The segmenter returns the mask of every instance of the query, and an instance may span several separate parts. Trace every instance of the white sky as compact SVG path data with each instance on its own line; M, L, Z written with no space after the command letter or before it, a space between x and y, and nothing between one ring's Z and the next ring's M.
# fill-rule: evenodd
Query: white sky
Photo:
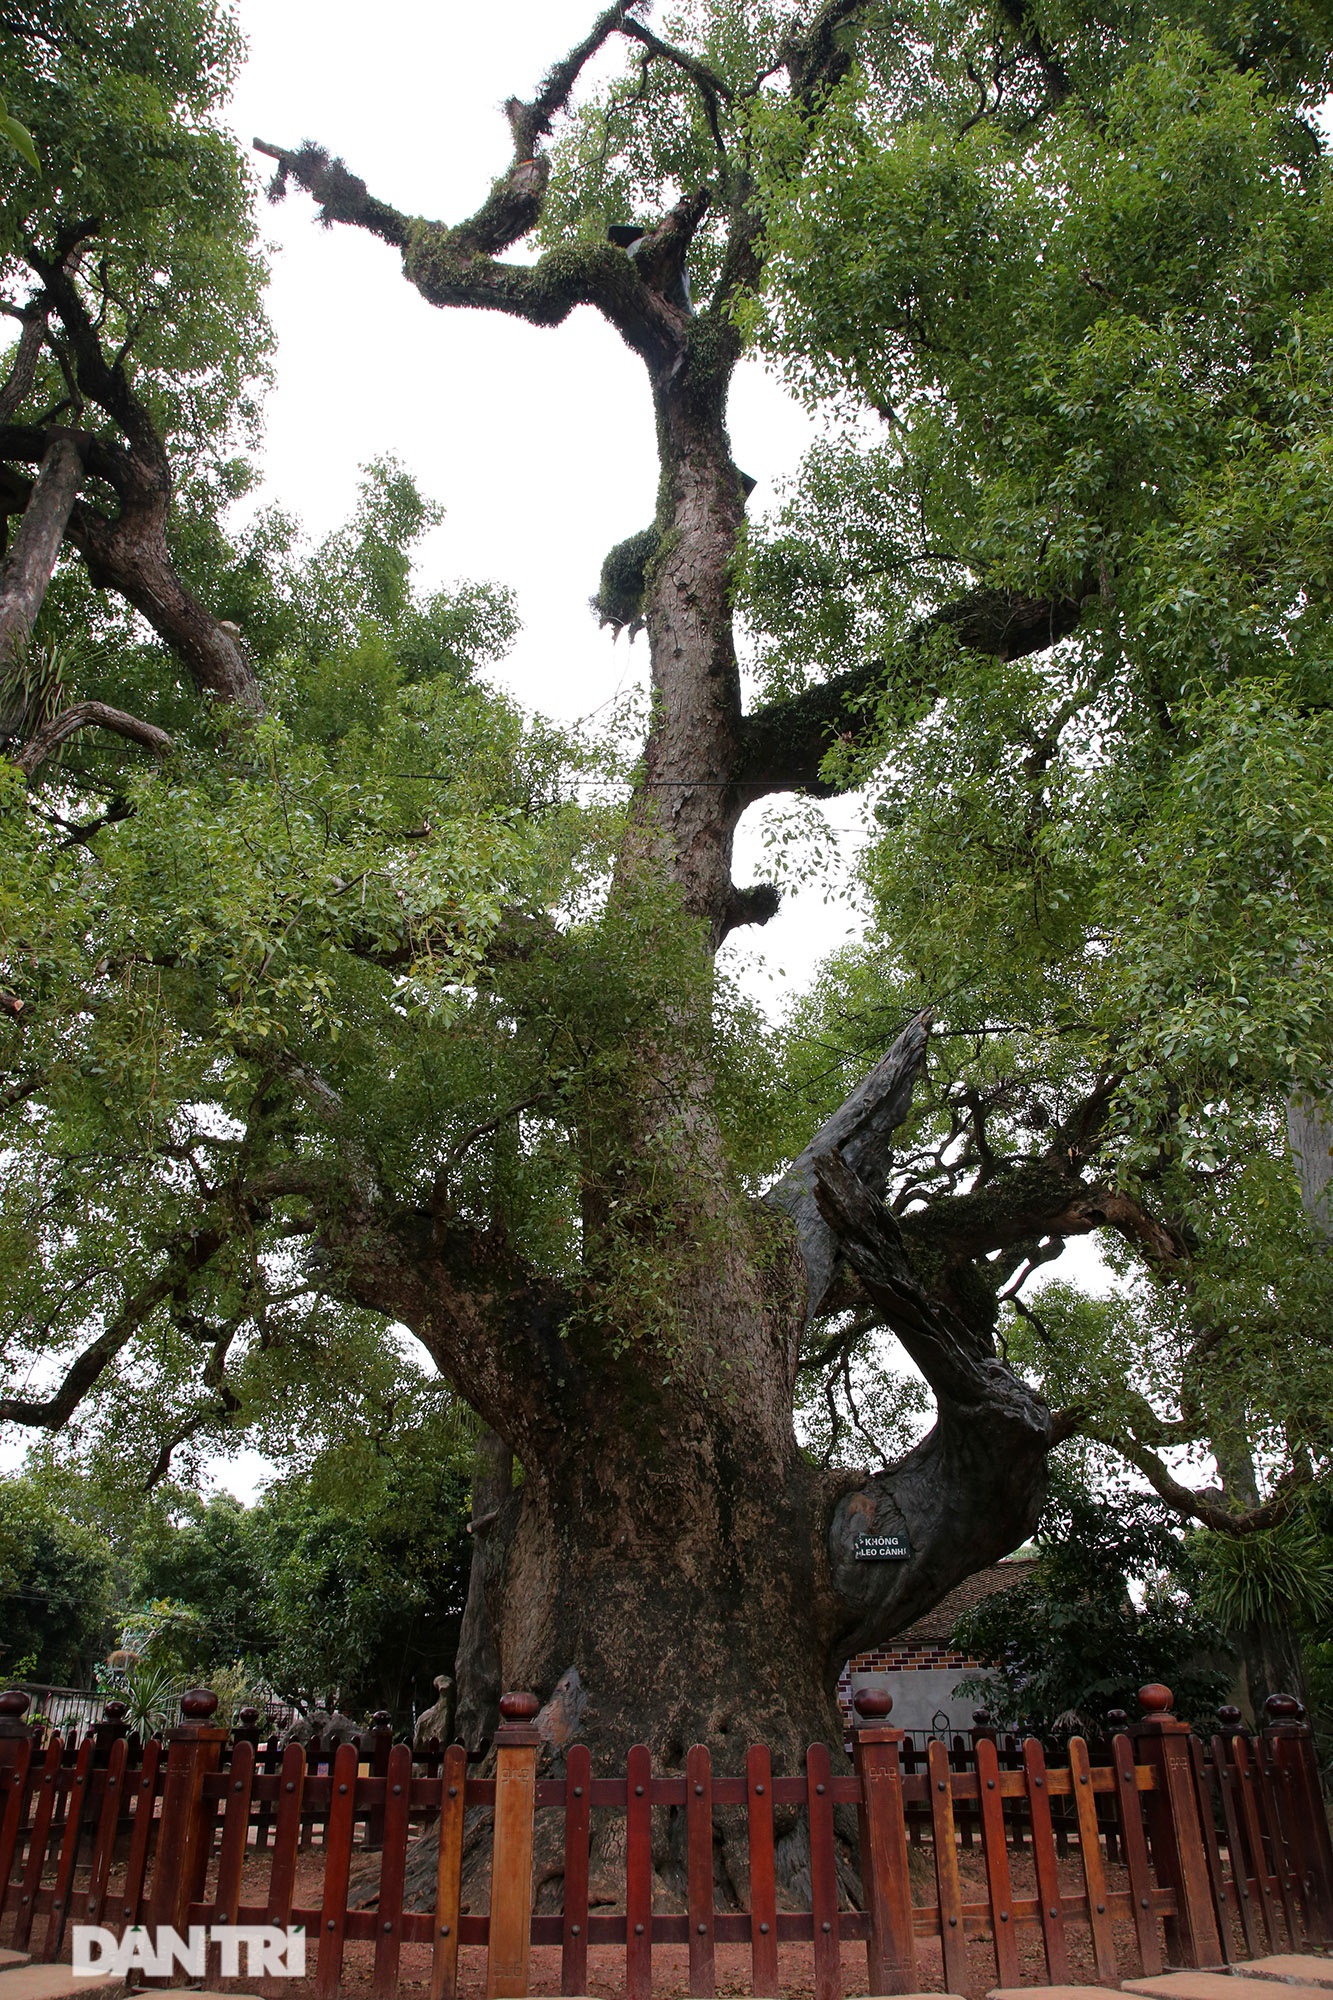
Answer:
M358 230L318 227L309 198L295 192L264 215L274 250L270 311L278 334L277 384L268 404L265 490L319 534L347 517L362 464L393 453L449 512L425 548L421 573L432 582L473 575L514 586L525 630L498 675L525 703L564 720L584 716L647 675L647 645L600 633L587 605L608 549L652 520L657 474L650 398L642 366L594 310L581 308L559 329L535 329L499 315L430 308L402 278L398 253ZM511 156L503 99L529 95L546 68L588 29L595 0L519 0L505 9L502 35L488 9L388 0L372 11L333 0L238 0L251 54L233 104L237 135L287 145L317 137L383 198L408 211L454 221L471 212ZM751 508L772 505L778 480L795 471L814 425L756 362L739 369L729 412L736 461L758 481ZM733 950L755 966L753 990L773 1004L773 974L802 975L850 932L851 913L817 887L790 901L757 948L750 938ZM742 825L736 878L744 883L763 874L757 812ZM857 809L848 801L831 809L836 827L854 827Z

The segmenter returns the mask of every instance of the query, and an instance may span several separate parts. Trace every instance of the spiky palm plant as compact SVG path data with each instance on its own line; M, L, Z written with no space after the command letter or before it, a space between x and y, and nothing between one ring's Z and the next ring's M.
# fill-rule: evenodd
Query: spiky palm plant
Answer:
M70 649L56 641L46 645L28 645L0 678L0 746L26 743L66 706L73 662Z
M145 1739L157 1729L168 1727L175 1718L178 1702L188 1683L168 1668L141 1661L126 1671L123 1683L123 1694L132 1726Z

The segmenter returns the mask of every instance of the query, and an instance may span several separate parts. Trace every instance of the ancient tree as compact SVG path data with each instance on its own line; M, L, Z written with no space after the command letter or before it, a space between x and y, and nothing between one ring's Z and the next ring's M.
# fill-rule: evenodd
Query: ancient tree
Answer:
M1177 1429L1077 1398L1057 1416L1006 1356L1004 1309L1068 1238L1106 1229L1167 1280L1190 1269L1176 1094L1125 1171L1123 1088L1140 1024L1034 1024L1043 1070L998 1071L986 1038L1016 1034L1005 1016L936 1036L931 992L891 984L869 1073L811 1135L741 1160L714 958L729 933L775 913L776 888L732 880L739 818L766 797L834 791L969 674L1042 660L1048 715L1014 724L1022 839L1044 839L1067 732L1120 672L1105 632L1118 581L1076 536L1061 565L1021 575L994 534L950 555L892 649L745 708L733 608L748 486L727 441L727 393L784 227L781 199L862 73L959 144L1003 102L1021 147L1070 101L1070 70L1020 6L979 13L934 80L893 78L902 38L865 0L824 0L761 47L735 8L672 41L631 2L610 7L530 98L507 106L514 155L476 214L452 226L400 214L318 147L263 144L278 193L304 190L327 223L366 229L401 253L404 275L435 306L510 314L549 338L579 305L598 310L642 363L661 450L657 517L607 556L598 603L606 621L647 630L652 708L621 807L586 813L565 774L574 751L525 726L472 675L501 607L409 603L403 545L422 509L384 472L356 531L299 572L182 528L170 357L139 361L161 300L128 303L103 216L44 213L20 233L26 291L0 437L6 507L22 519L0 587L9 700L10 815L29 900L6 934L0 999L21 1042L0 1099L24 1177L5 1224L12 1322L59 1365L0 1401L7 1420L58 1430L136 1354L172 1385L151 1477L184 1445L328 1379L374 1375L362 1332L405 1323L484 1427L474 1498L475 1553L457 1677L459 1727L484 1740L503 1684L549 1701L553 1741L576 1729L606 1758L640 1739L668 1766L702 1740L726 1763L755 1734L788 1764L814 1736L838 1740L833 1684L849 1653L886 1638L1034 1529L1052 1444L1080 1429L1132 1447L1160 1483ZM834 1367L874 1328L893 1335L930 1386L934 1425L897 1463L820 1464L798 1445L792 1410L801 1371ZM162 644L133 654L134 714L98 700L33 702L27 636L61 548L66 578L136 607ZM1075 1001L1112 956L1105 927L1051 956ZM1229 1528L1276 1519L1281 1496L1238 1513L1176 1485L1168 1498ZM938 355L922 285L903 283L898 326ZM600 98L575 102L590 61L620 47L628 69ZM642 135L642 199L607 165ZM1081 678L1058 649L1092 630L1098 674ZM989 86L975 85L971 36L990 48ZM860 371L895 438L905 419ZM194 709L172 678L179 661L207 701ZM373 1422L405 1421L390 1383ZM305 592L305 627L278 603Z

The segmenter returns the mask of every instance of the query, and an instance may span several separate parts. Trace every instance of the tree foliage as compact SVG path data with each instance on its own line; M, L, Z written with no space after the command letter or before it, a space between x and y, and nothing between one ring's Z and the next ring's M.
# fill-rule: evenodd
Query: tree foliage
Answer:
M142 1649L152 1661L207 1684L221 1669L236 1668L248 1683L308 1708L329 1701L357 1716L385 1706L402 1721L429 1702L433 1679L453 1665L471 1555L466 1534L469 1457L458 1449L455 1419L446 1411L366 1450L335 1446L306 1474L291 1473L246 1508L224 1493L204 1501L188 1489L174 1488L145 1511L128 1547L126 1586L132 1608L125 1627L147 1632Z
M1078 1468L1066 1464L1053 1487L1037 1541L1038 1559L1034 1574L964 1613L954 1628L953 1642L975 1656L997 1662L993 1671L968 1681L966 1690L985 1701L994 1721L1004 1728L1036 1727L1040 1734L1105 1733L1108 1709L1136 1716L1138 1688L1153 1681L1172 1687L1177 1714L1208 1723L1233 1679L1221 1628L1191 1601L1195 1580L1189 1555L1164 1508L1146 1508L1139 1497L1099 1482L1091 1488ZM1131 1581L1141 1593L1141 1603L1131 1596Z
M1222 1480L1237 1518L1277 1481L1328 1463L1327 1254L1298 1200L1286 1124L1292 1098L1326 1099L1330 1081L1329 581L1320 471L1330 440L1330 176L1313 112L1326 90L1326 47L1295 10L1263 33L1220 9L1062 17L1032 8L1004 27L961 12L933 15L925 48L867 35L847 84L813 135L782 106L760 103L770 266L746 322L799 394L840 416L774 518L750 531L745 586L759 669L774 692L808 688L874 654L883 670L861 695L878 726L830 746L828 782L868 781L870 932L793 1014L791 1058L828 1103L889 1022L920 1003L938 1010L933 1093L899 1162L895 1202L904 1215L947 1190L1015 1199L1057 1134L1099 1165L1121 1294L1102 1301L1026 1284L1065 1238L1035 1227L1020 1257L991 1261L1010 1354L1077 1427L1120 1445L1174 1503L1186 1505L1211 1451L1251 1472ZM979 654L950 608L978 581L1047 618L1055 645L1011 659Z
M111 1559L103 1540L83 1523L69 1519L33 1479L14 1478L0 1483L0 1673L63 1685L80 1685L109 1638L114 1576Z

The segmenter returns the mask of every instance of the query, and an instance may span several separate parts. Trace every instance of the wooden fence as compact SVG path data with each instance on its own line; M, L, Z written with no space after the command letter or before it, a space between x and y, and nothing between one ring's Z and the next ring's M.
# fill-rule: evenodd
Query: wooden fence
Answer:
M944 1742L930 1745L923 1769L907 1774L885 1694L862 1690L851 1772L835 1768L827 1746L811 1746L802 1772L775 1776L767 1748L751 1746L743 1774L715 1774L706 1748L691 1749L683 1775L653 1776L647 1750L631 1748L623 1775L594 1777L585 1746L569 1748L562 1777L540 1777L535 1697L504 1696L492 1777L473 1776L461 1745L446 1750L438 1776L415 1769L409 1745L363 1747L276 1751L212 1725L215 1696L190 1695L183 1724L139 1749L115 1718L72 1747L58 1737L36 1744L10 1697L0 1696L0 1938L49 1960L61 1954L71 1921L104 1925L299 1924L306 1930L319 2000L337 1994L348 1946L373 1946L373 2000L395 1994L403 1946L429 1946L429 2000L453 2000L459 1989L460 1947L484 1947L488 1996L527 1994L531 1949L558 1948L562 1994L586 1993L590 1947L622 1951L629 2000L651 1995L654 1947L687 1946L690 1994L712 1995L718 1946L747 1947L754 1995L779 1993L779 1945L804 1945L813 1956L815 2000L842 2000L842 1945L864 1942L868 1993L916 1992L937 1939L945 1989L964 1994L1022 1982L1021 1936L1040 1941L1040 1983L1064 1984L1076 1969L1103 1982L1165 1965L1215 1965L1282 1946L1333 1943L1333 1858L1309 1732L1295 1704L1276 1697L1260 1735L1224 1729L1207 1744L1172 1715L1169 1689L1144 1689L1142 1721L1110 1738L1101 1763L1074 1737L1065 1764L1049 1764L1038 1740L1025 1740L1016 1761L979 1733L966 1770ZM775 1810L802 1811L809 1832L809 1908L785 1908L775 1880ZM624 1889L614 1909L589 1905L589 1858L595 1813L624 1815ZM653 1816L675 1815L689 1881L685 1910L654 1910ZM714 1826L724 1820L748 1833L749 1909L716 1908ZM562 1909L533 1914L534 1835L551 1828L563 1866ZM858 1821L863 1908L839 1892L837 1809L852 1809ZM489 1911L463 1906L464 1839L491 1849ZM404 1908L410 1838L429 1840L434 1907ZM353 1869L374 1871L370 1894L351 1895ZM967 1824L977 1829L979 1862L962 1845ZM914 1867L911 1827L929 1825Z

